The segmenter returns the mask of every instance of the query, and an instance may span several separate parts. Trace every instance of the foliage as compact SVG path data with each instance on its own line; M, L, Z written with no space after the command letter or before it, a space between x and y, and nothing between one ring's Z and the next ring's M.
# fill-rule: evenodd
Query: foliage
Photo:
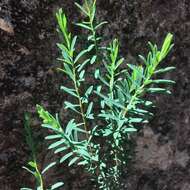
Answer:
M82 165L85 169L97 183L98 189L111 190L120 189L120 179L123 168L127 166L129 154L127 150L130 150L130 136L140 130L143 124L148 122L153 115L150 109L154 107L154 103L146 99L145 94L171 94L167 87L175 81L163 79L161 75L174 69L174 67L166 67L162 68L160 64L165 58L173 47L172 40L173 36L169 33L166 37L160 50L156 44L149 42L149 52L147 56L138 55L141 61L139 65L130 64L120 55L119 48L119 42L116 38L106 47L101 47L102 37L98 36L98 30L108 22L99 22L96 18L96 0L90 1L85 0L83 5L75 4L84 16L84 20L76 25L88 32L86 39L87 47L78 48L79 41L78 36L73 36L69 30L67 17L61 8L56 15L59 27L59 31L62 37L62 42L56 44L60 50L61 54L60 60L61 66L58 70L68 77L71 81L70 86L61 86L61 91L71 96L71 101L64 101L65 109L72 113L72 116L64 128L60 123L59 116L54 117L40 105L37 105L37 111L40 117L43 121L42 127L50 130L51 132L45 139L51 142L48 148L53 150L54 154L61 153L59 163L67 162L69 167L74 164L80 166ZM85 78L93 77L88 73L89 66L94 67L94 79L96 83L92 84Z
M52 162L41 171L39 169L36 156L36 146L33 140L31 127L30 126L30 117L28 113L25 113L24 118L24 125L26 133L26 141L32 153L31 158L32 156L31 161L28 162L28 167L22 167L31 174L35 178L36 182L36 190L44 190L45 188L44 182L43 179L43 175L52 167L56 164L56 162ZM46 190L55 190L62 186L63 186L63 182L60 182L56 183ZM30 188L28 188L24 187L26 188L21 188L21 190L33 190Z

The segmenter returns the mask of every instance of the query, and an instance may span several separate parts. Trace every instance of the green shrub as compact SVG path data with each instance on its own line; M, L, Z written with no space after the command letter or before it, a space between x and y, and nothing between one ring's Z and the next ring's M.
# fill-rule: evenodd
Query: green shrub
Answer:
M167 87L175 82L171 80L162 79L161 74L171 71L175 67L168 67L162 68L160 64L170 51L173 46L172 41L173 36L169 33L166 37L160 50L156 44L148 43L150 51L146 57L139 55L141 62L139 65L129 64L119 53L119 42L116 38L106 47L101 46L103 37L98 35L97 30L108 22L99 22L96 18L96 1L88 1L86 0L82 6L76 3L77 6L84 16L84 21L75 24L87 32L86 38L82 40L76 36L73 36L69 30L67 18L61 8L56 15L59 27L59 32L63 40L57 45L60 50L60 67L58 70L64 74L70 82L70 86L61 86L61 91L71 96L70 101L64 101L65 109L72 113L70 118L66 126L62 126L59 120L59 115L53 116L41 106L37 104L37 111L40 117L43 121L42 127L50 130L52 132L45 139L51 142L48 148L54 151L54 155L60 152L61 156L58 164L65 162L70 166L74 164L83 167L90 175L92 179L96 182L98 189L109 190L120 190L120 181L123 170L128 165L131 135L142 129L143 124L148 122L153 115L150 110L155 105L145 97L144 94L171 94ZM36 177L38 189L43 190L41 173L37 170L36 157L33 157L34 161L29 163L33 169L32 174ZM57 164L54 162L49 165L47 169ZM93 82L89 82L88 78L93 78ZM89 71L93 69L94 75ZM59 188L63 183L58 183Z

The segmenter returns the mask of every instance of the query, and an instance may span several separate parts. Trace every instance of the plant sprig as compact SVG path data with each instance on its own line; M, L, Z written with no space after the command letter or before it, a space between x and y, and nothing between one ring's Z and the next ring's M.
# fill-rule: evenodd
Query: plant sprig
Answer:
M42 171L40 171L37 160L36 147L35 142L34 144L33 137L31 128L30 115L27 113L25 113L24 116L24 126L26 134L26 141L31 151L31 161L28 162L28 166L27 167L23 166L23 168L27 171L35 178L36 182L35 188L33 189L39 190L45 190L45 183L43 177L44 174L51 168L56 165L56 162L52 162L45 167ZM63 186L64 183L62 182L57 182L49 188L46 190L55 190L62 186ZM33 190L30 188L29 188L23 187L25 188L21 188L21 190ZM54 121L50 124L53 124L53 122L55 127L55 122L55 121ZM46 114L48 113L44 113L44 115Z
M42 127L50 130L51 134L44 138L51 142L48 149L53 150L54 154L61 154L59 164L67 162L69 166L75 165L82 166L96 182L98 189L109 190L121 189L121 175L124 169L128 164L129 155L128 151L130 148L131 135L137 132L141 129L143 124L148 122L153 115L150 108L154 107L154 103L147 99L144 94L172 94L168 89L169 85L174 84L174 81L162 78L160 74L168 72L174 69L174 67L161 68L161 63L169 53L173 46L172 41L173 35L169 33L164 40L162 47L159 49L157 45L149 42L149 52L146 57L139 55L142 64L137 65L127 63L127 60L120 56L119 41L116 39L112 40L105 48L100 47L100 40L102 40L102 36L98 36L98 29L108 22L99 22L96 17L96 0L85 0L82 6L76 2L76 5L85 17L85 19L75 25L81 27L89 33L85 39L88 45L78 50L78 36L73 36L68 28L68 19L61 8L56 15L59 27L59 31L63 39L60 43L57 44L60 51L60 57L61 65L59 69L71 82L70 86L61 86L62 91L72 97L71 101L65 100L64 103L65 109L72 113L70 121L68 118L66 126L62 126L59 120L59 115L54 116L41 106L37 104L37 110L39 117L43 120ZM94 65L94 74L97 84L93 84L88 82L87 78L92 76L87 71L88 65ZM159 75L159 79L155 78Z

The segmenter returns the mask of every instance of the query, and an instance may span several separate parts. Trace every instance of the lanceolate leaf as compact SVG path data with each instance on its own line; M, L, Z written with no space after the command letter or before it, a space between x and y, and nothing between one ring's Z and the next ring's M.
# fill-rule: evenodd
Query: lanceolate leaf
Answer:
M83 28L91 31L91 27L85 24L81 23L79 23L75 24Z
M86 15L88 15L88 13L82 6L75 2L75 5Z
M65 143L65 139L60 139L62 140L56 141L56 142L51 144L48 148L48 149L52 149Z
M88 62L90 62L90 59L85 60L82 64L79 64L77 68L78 68L77 71L79 72L85 67Z
M43 171L42 170L42 174L43 174L49 170L51 168L56 165L56 162L54 162L50 163L47 167L46 165L46 169L45 167Z
M109 24L107 23L109 22L105 21L100 23L94 28L97 29L106 24Z
M135 132L137 132L137 129L133 128L125 128L124 131L128 133Z
M74 89L71 89L64 86L61 86L61 90L63 90L69 94L78 98L77 94L76 94Z
M66 146L64 147L58 148L53 152L56 154L64 151L68 149L68 147Z
M74 52L75 48L74 50L77 38L77 36L75 36L72 41L71 46L71 51Z
M150 88L146 90L148 91L146 92L153 93L162 93L171 94L171 92L170 91L163 88Z
M70 166L74 164L79 158L80 157L75 157L69 162L68 166Z
M90 115L92 110L93 104L93 102L90 102L90 103L87 110L86 115Z
M79 106L77 103L76 105L71 103L67 101L63 102L65 103L65 109L69 109L68 108L78 113L81 113L76 109L80 107Z
M163 68L155 71L155 74L158 74L167 72L175 69L175 67L165 67L167 68Z
M65 184L63 182L59 182L57 183L53 185L52 184L51 190L53 190L57 189Z
M49 140L62 138L62 135L58 134L60 135L49 135L44 138L48 140Z
M86 90L85 95L88 99L88 97L92 92L93 90L93 86L91 86Z
M171 80L159 79L155 80L152 80L152 83L161 84L175 84L175 82Z
M67 154L60 159L60 163L62 163L66 160L73 155L73 152L71 152Z
M92 65L96 60L97 56L95 56L97 55L93 56L90 62Z

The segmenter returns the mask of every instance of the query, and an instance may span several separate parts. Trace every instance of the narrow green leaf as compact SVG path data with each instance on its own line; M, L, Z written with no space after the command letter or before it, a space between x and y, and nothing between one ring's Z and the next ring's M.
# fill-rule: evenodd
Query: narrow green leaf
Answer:
M146 92L153 93L162 93L171 94L171 92L170 91L163 88L150 88L146 90L148 91Z
M91 60L90 63L91 64L95 63L97 57L98 56L94 55Z
M88 163L88 161L86 160L82 160L84 161L81 161L77 164L80 165L87 165Z
M145 57L141 55L138 55L141 60L142 60L145 65L147 65L147 62Z
M75 2L75 4L84 14L88 16L89 14L88 13L82 6Z
M75 157L69 162L68 166L70 166L74 164L79 158L80 157Z
M64 66L65 70L64 70L67 75L73 80L74 80L74 75L72 70L69 65L64 63Z
M42 172L42 174L43 174L51 168L56 165L56 162L51 162L53 163L48 164L48 166L46 166Z
M64 86L61 86L61 90L63 90L69 94L78 98L77 94L75 93L75 89L71 89Z
M57 135L49 135L44 138L47 140L57 139L62 137L63 136L59 134Z
M77 56L74 61L74 63L77 63L80 58L88 52L88 49L81 51Z
M175 67L165 67L167 68L163 68L155 71L155 74L165 73L166 72L171 71L175 69Z
M99 69L96 69L95 72L95 79L98 79L99 75L100 77L100 73Z
M141 123L145 120L143 118L129 118L129 123Z
M91 40L94 41L94 35L89 35L87 39L88 39L89 42Z
M95 93L104 99L106 104L113 105L114 105L119 108L125 109L125 107L118 102L118 100L111 99L110 97L106 97L106 96L96 91L95 92Z
M118 60L116 64L116 69L124 62L124 58L122 58Z
M60 159L60 163L62 163L66 160L73 155L73 152L71 152L67 154Z
M22 166L24 167L21 167L30 173L35 176L35 172L26 167Z
M65 147L58 148L53 152L56 154L64 151L68 149L69 148L65 146Z
M65 139L60 139L62 140L56 141L56 142L51 144L48 148L48 149L52 149L58 146L60 146L60 145L65 143Z
M99 114L99 116L104 118L114 120L118 122L120 121L120 118L117 116L107 113L103 113ZM123 121L123 120L122 119L122 121Z
M71 44L71 51L74 51L75 43L76 45L77 36L74 36L74 37Z
M125 127L124 132L128 132L126 133L131 132L136 132L138 130L134 128L126 128Z
M69 51L65 45L63 44L57 43L58 48L63 51L69 56Z
M79 72L83 69L90 60L91 59L89 59L85 60L82 64L79 64L79 66L77 70Z
M57 132L61 132L59 131L63 129L56 128L51 125L47 124L42 124L41 126L45 128L50 129Z
M90 102L90 104L88 106L86 114L87 116L91 114L92 109L93 105L93 102Z
M36 168L37 166L35 162L34 161L30 161L29 163L28 161L28 165L32 167L32 168Z
M88 50L89 53L95 46L96 45L92 44L88 47L87 51Z
M81 23L76 23L77 26L79 26L83 28L91 31L93 29L91 27L85 24Z
M80 106L77 104L76 105L71 103L67 101L63 102L65 103L65 109L69 109L68 108L78 113L80 113L76 108Z
M88 97L92 92L93 90L93 86L91 86L86 90L85 95L88 99Z
M87 150L81 148L81 149L76 150L76 152L82 156L83 157L91 158L90 154L87 152Z
M102 26L106 24L108 24L108 22L106 21L104 21L100 23L95 27L95 31L96 30Z
M155 80L152 80L152 83L161 84L175 84L175 82L171 80L159 79Z
M93 23L96 11L96 6L94 5L90 5L92 6L91 9L92 9L90 15L90 19L92 23ZM94 2L95 2L95 1L94 0Z
M65 133L69 136L70 136L73 130L77 127L75 121L74 123L74 119L73 119L69 121L66 127Z
M82 70L79 75L79 77L81 80L84 79L85 70Z
M160 59L161 61L164 57L165 59L165 57L167 54L169 49L172 49L170 48L173 37L174 36L170 33L168 33L164 41L163 45L161 49Z
M57 182L57 183L51 186L51 190L54 190L64 185L64 183L62 182Z

